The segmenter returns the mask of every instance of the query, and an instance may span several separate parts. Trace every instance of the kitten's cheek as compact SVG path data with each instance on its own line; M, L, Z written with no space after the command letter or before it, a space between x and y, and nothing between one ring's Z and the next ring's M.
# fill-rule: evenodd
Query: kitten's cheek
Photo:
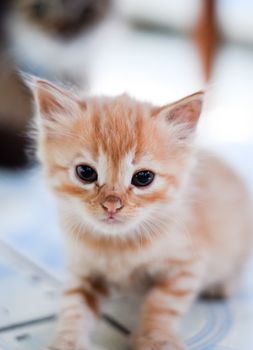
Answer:
M177 188L173 185L171 186L170 186L167 192L167 197L170 198L174 198L176 196L177 192Z

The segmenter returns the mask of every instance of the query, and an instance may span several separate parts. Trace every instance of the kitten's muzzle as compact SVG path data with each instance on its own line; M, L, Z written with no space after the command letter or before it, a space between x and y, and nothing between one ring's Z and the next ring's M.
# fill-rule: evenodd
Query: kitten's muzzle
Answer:
M123 205L121 200L118 196L112 195L110 195L105 198L105 199L101 204L102 208L107 212L109 216L113 216L114 215L123 208Z

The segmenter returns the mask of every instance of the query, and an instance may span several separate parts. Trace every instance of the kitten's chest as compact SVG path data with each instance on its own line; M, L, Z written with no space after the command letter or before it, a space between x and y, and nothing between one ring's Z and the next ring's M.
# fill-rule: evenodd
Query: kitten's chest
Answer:
M144 280L148 279L149 271L152 264L152 258L148 256L144 257L139 255L119 253L109 254L111 255L103 254L97 255L94 251L90 254L86 254L82 260L83 273L100 276L110 285L114 286L119 285L126 285L135 284L137 279L144 281Z
M84 247L79 246L74 255L75 263L71 265L74 267L74 273L85 277L89 276L94 278L102 279L111 290L144 290L151 285L158 278L160 278L168 272L169 266L169 256L171 256L166 242L161 242L161 244L153 245L147 249L142 249L135 251L122 251L106 252L91 250L84 246Z
M109 259L104 259L100 257L100 261L95 264L91 262L91 268L89 271L90 275L96 278L104 280L108 288L109 294L122 293L142 292L148 289L153 284L155 279L159 276L166 273L165 262L164 263L158 259L155 261L151 259L135 259L132 257L120 256Z
M174 259L186 259L188 250L184 240L178 239L174 240L175 235L165 236L159 240L154 240L150 246L134 250L101 250L92 249L88 246L84 244L77 244L71 246L71 263L72 271L75 275L84 277L93 277L104 280L107 285L113 289L121 289L125 291L129 289L144 289L152 284L155 280L160 279L167 274L170 267L170 261Z

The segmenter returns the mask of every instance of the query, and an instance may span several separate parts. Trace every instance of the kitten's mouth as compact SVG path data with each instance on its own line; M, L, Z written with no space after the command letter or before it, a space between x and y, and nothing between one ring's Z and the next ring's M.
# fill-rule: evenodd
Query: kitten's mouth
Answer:
M115 217L117 216L109 215L108 216L102 219L102 222L109 224L118 224L122 222L122 221L117 218Z

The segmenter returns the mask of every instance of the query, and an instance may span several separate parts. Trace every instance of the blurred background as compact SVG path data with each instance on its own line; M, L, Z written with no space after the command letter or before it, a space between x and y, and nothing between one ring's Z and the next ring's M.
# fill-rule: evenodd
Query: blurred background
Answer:
M39 168L34 159L27 131L33 117L33 103L31 94L20 78L19 70L45 78L80 90L84 93L112 95L128 92L135 97L158 104L168 103L203 88L207 89L206 103L198 130L198 142L210 148L230 162L245 179L249 187L249 192L253 189L253 1L249 0L47 0L0 0L0 253L0 350L3 341L9 343L3 349L35 349L38 339L43 341L51 328L50 324L27 333L18 333L25 324L32 324L31 317L37 325L38 320L52 320L51 314L55 312L54 290L37 275L22 271L21 257L27 257L59 279L62 277L64 260L62 238L58 228L54 201L43 182ZM252 323L253 319L253 297L252 270L250 270L245 280L245 287L236 299L218 306L217 310L212 306L197 303L195 313L203 330L199 334L199 338L195 336L195 325L191 316L186 328L190 333L194 327L191 349L208 349L199 344L212 333L213 344L220 344L207 348L219 350L232 349L253 349ZM11 246L17 257L10 262L6 257ZM18 297L9 292L19 290ZM33 308L26 307L33 300ZM15 332L9 332L14 323ZM230 332L233 323L235 331Z
M199 141L222 155L237 168L249 184L249 188L253 187L253 24L253 2L248 0L101 0L10 0L0 2L1 47L0 54L0 208L1 236L15 244L20 249L35 255L41 254L45 262L53 260L57 266L59 257L42 245L39 238L57 240L56 228L52 223L54 219L53 202L42 184L37 166L29 151L31 144L26 131L32 119L32 96L20 78L19 70L79 89L85 93L113 95L126 91L136 97L159 104L167 103L203 88L207 89L207 100L199 127Z

